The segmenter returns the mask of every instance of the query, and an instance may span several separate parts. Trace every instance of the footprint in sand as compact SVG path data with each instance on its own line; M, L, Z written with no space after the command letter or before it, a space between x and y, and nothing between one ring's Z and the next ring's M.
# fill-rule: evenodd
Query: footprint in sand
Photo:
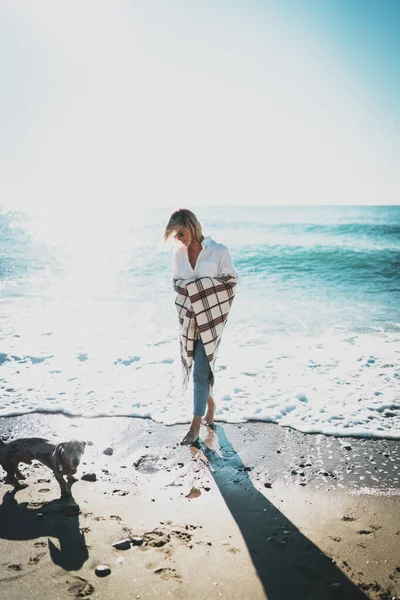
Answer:
M177 530L171 531L171 535L179 541L185 544L189 544L190 543L192 539L192 535L186 532Z
M69 594L73 595L76 598L86 598L90 596L96 589L85 579L78 576L75 576L68 580L67 579L67 584L69 584L67 589Z
M139 546L141 551L146 551L153 547L168 556L172 555L174 551L174 543L183 544L191 547L193 534L188 532L197 529L197 526L187 525L181 528L179 526L171 527L172 523L168 522L168 531L160 527L136 537L140 544L134 544ZM148 563L145 568L154 569L156 565ZM131 542L134 539L130 531Z
M155 569L154 573L164 580L169 580L173 579L181 581L182 577L175 571L177 570L170 568L160 568L156 570Z
M161 529L156 529L151 532L146 533L143 537L143 543L141 547L143 550L147 547L155 547L159 548L164 546L169 543L171 539L169 534L165 532Z
M158 472L160 469L158 465L159 461L159 457L150 455L144 455L134 462L134 467L140 472L146 474L152 474Z

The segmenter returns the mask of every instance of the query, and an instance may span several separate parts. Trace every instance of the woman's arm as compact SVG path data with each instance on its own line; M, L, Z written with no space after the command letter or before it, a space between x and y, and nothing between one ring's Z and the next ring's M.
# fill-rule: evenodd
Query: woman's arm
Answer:
M221 258L219 265L219 276L225 276L227 275L237 277L237 273L234 266L232 258L230 252L227 247Z

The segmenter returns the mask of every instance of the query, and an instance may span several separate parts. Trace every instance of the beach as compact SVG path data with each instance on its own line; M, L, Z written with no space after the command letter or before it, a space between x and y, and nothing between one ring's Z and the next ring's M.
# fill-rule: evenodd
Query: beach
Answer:
M34 414L0 418L0 437L4 440L38 435L58 442L76 438L87 442L72 490L73 501L59 500L59 487L51 471L39 463L21 466L28 486L14 493L12 487L0 481L0 593L2 600L25 598L48 600L71 598L114 599L193 598L266 599L270 600L349 598L390 599L400 594L400 526L399 443L395 440L310 435L269 423L251 422L240 424L216 423L213 428L203 426L198 445L187 448L178 444L188 425L166 426L148 419L121 417L69 418L64 415Z
M400 600L400 212L398 174L400 108L400 1L288 0L265 2L11 2L2 3L2 142L0 190L0 600ZM201 426L199 441L190 446L180 445L194 417L205 413L197 404L199 354L191 351L191 336L201 338L210 364L208 415L215 423ZM30 448L27 440L4 450L3 443L34 437L44 462L21 463L23 484L12 487L13 447ZM61 497L60 473L74 470L73 460L59 463L61 442L83 442L66 446L82 452L70 496ZM173 217L181 208L191 211L178 221Z
M233 207L229 212L213 206L198 208L205 231L230 248L240 281L216 363L214 397L217 405L215 428L202 427L199 444L190 448L179 446L192 414L192 387L182 392L177 318L171 286L171 264L174 248L160 247L159 240L168 215L168 209L141 211L133 218L117 213L98 213L96 223L73 216L68 228L62 218L0 211L4 242L0 249L0 275L2 318L0 357L0 437L5 441L23 437L45 437L57 443L75 438L86 442L71 501L59 501L60 490L52 471L38 463L21 466L28 485L15 493L0 470L0 600L93 598L99 600L172 598L181 599L322 600L334 598L386 600L400 596L399 317L398 304L400 212L397 207Z

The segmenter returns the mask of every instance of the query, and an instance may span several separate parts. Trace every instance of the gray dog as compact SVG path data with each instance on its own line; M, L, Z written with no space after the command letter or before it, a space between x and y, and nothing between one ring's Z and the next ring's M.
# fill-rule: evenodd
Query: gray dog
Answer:
M22 438L6 443L0 439L0 463L7 473L5 483L12 484L16 488L22 487L18 480L26 478L19 470L18 466L20 462L31 464L33 460L37 460L52 470L60 486L61 492L61 497L71 497L71 486L76 480L73 476L76 472L86 445L86 442L74 440L55 444L46 439L40 438ZM65 481L64 474L67 478Z

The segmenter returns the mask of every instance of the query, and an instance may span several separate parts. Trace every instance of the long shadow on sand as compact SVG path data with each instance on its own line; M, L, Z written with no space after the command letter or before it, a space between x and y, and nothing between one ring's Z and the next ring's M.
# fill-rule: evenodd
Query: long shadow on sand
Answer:
M19 505L15 497L16 490L5 493L0 508L0 538L11 540L28 540L45 537L58 539L59 548L48 538L48 544L50 555L54 563L68 571L79 570L88 558L88 551L86 546L84 534L79 528L79 507L76 503L57 500L49 502L38 507L30 508L26 502Z
M337 597L348 600L367 600L367 596L312 542L260 492L254 486L241 459L227 438L222 426L215 424L213 428L219 443L221 454L201 443L200 448L209 462L209 469L227 505L241 532L268 600L327 600Z

